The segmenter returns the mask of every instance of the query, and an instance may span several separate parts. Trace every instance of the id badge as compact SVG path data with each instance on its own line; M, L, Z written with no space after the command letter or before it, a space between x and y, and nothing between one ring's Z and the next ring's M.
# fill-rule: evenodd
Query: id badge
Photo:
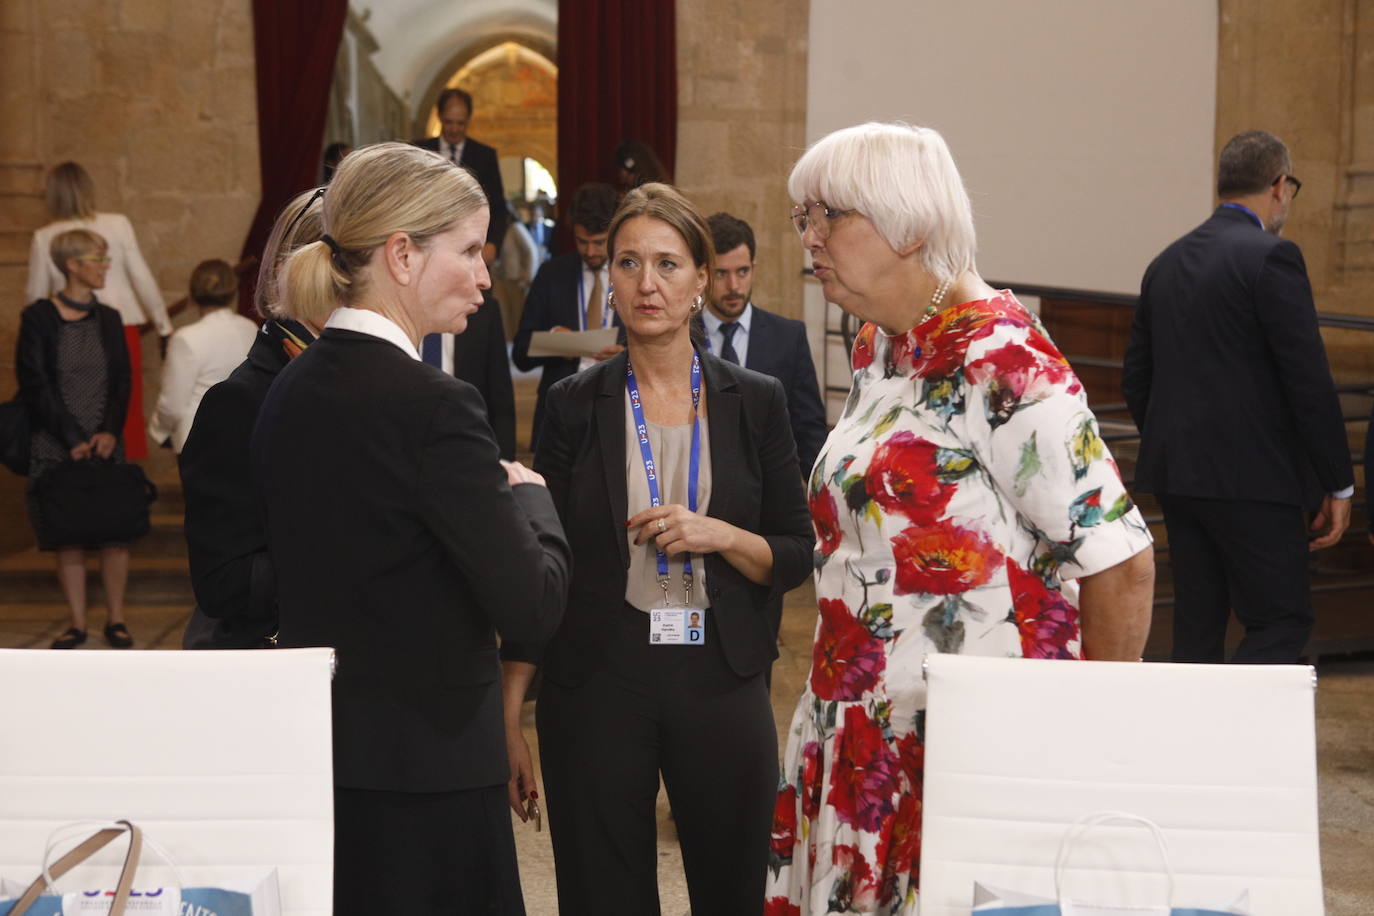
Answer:
M649 641L651 645L680 645L699 646L704 645L706 611L699 609L677 608L655 608L649 611Z

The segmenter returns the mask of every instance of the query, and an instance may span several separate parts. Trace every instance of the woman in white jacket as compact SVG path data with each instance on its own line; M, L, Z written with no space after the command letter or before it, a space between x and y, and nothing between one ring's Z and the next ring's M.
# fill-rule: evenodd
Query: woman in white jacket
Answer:
M195 269L190 280L190 298L201 310L201 320L178 329L170 341L164 361L157 405L147 433L155 445L169 442L176 454L180 454L190 432L194 418L203 396L210 387L224 380L245 358L258 331L258 326L231 307L238 299L239 282L232 267L222 259L202 261Z
M83 166L71 161L59 164L49 173L46 190L47 205L54 221L37 230L32 240L27 283L27 301L49 298L65 284L48 253L53 237L75 227L93 231L107 241L111 263L101 301L118 311L122 319L130 358L132 384L123 439L128 459L144 459L147 454L142 403L140 330L150 320L165 339L173 330L160 289L140 251L133 228L125 215L95 211L93 182Z

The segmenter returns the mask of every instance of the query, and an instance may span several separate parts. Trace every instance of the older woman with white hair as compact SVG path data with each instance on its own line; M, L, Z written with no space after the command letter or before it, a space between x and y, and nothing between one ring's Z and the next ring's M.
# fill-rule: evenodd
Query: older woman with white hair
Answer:
M917 908L925 706L922 660L932 651L1003 657L1138 660L1148 631L1153 577L1151 538L1099 434L1081 385L1036 318L1007 290L994 290L975 273L975 232L968 196L943 138L931 129L872 123L834 132L807 150L789 177L794 221L828 300L865 322L853 345L853 390L810 478L808 497L817 539L815 580L820 612L810 676L792 721L775 816L765 913L915 913Z

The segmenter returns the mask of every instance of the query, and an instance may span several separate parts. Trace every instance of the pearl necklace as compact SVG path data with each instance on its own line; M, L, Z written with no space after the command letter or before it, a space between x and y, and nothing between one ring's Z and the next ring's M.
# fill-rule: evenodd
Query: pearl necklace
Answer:
M943 299L952 285L952 280L944 280L937 287L932 296L928 305L925 310L924 317L929 317L934 315L939 311Z

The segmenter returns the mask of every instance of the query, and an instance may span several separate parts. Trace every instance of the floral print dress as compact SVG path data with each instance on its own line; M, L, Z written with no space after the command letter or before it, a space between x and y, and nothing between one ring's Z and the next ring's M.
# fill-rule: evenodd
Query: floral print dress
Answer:
M819 615L810 678L792 720L776 805L765 907L766 916L817 916L835 913L915 914L920 847L925 691L921 665L928 652L1071 659L1081 657L1077 578L1109 568L1150 546L1151 538L1100 436L1080 383L1037 320L1008 291L991 298L949 307L903 335L888 337L871 324L863 326L853 347L854 382L843 414L811 474L808 494L817 540L815 559Z

